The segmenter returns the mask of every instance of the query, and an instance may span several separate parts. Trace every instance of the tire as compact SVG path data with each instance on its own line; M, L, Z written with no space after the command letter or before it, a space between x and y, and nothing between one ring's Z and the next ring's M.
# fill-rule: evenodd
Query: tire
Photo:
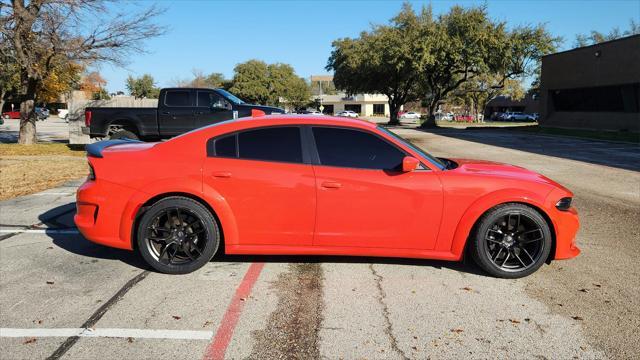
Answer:
M495 277L515 279L528 276L540 268L546 261L550 253L552 245L552 235L548 224L541 214L535 209L527 205L516 203L509 203L496 206L485 213L477 222L473 233L469 240L469 253L473 260L482 270Z
M136 134L132 132L127 130L122 129L116 131L109 136L110 139L121 139L125 138L134 140L138 140L139 138Z
M192 272L200 268L210 261L217 251L220 244L220 232L216 221L210 211L197 201L184 197L175 196L162 199L146 210L138 223L136 244L138 251L146 262L154 269L160 272L170 274L184 274Z
M10 116L8 115L4 115L2 116L4 120L5 118L6 120L10 119Z

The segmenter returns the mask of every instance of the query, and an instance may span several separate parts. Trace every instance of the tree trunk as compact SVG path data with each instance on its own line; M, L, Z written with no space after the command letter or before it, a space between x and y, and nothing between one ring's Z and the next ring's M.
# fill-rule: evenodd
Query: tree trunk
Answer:
M428 110L429 113L427 118L425 122L422 123L420 127L423 128L436 128L437 126L435 117L435 113L438 105L439 99L435 99L429 103Z
M5 99L4 98L6 94L6 89L5 91L4 88L1 90L0 91L0 115L3 111L5 103Z
M390 119L387 125L400 125L400 122L398 117L398 113L400 106L394 101L389 100Z
M20 127L18 143L23 144L29 145L37 143L36 132L36 123L35 110L34 106L35 102L34 100L23 100L20 105Z

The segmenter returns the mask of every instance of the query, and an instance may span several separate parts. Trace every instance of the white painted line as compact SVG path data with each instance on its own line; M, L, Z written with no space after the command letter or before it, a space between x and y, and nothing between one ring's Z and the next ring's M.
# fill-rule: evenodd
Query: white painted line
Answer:
M150 329L132 329L110 328L99 329L83 328L59 328L55 329L37 328L28 329L10 328L0 328L0 337L69 337L73 336L84 337L128 338L163 339L211 340L214 331L176 330Z
M44 193L40 193L32 194L36 196L54 195L75 195L75 193L61 192L46 192Z
M79 234L79 231L74 229L0 229L0 233L27 233L48 234Z

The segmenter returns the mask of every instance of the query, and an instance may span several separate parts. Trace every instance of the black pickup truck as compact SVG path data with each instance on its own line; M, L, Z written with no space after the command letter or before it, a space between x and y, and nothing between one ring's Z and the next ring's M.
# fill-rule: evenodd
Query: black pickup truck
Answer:
M157 108L103 107L89 107L85 109L85 123L86 127L82 129L83 133L89 134L91 138L100 138L109 139L125 138L149 140L155 140L169 138L210 124L242 117L270 114L285 113L282 109L274 107L249 104L223 89L187 88L164 88L160 92Z

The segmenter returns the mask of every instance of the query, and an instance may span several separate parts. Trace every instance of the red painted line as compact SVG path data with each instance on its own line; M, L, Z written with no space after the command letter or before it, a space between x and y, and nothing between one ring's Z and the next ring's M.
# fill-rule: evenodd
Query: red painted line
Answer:
M245 303L264 266L264 263L252 263L236 291L227 309L212 341L206 349L203 360L220 360L224 359L225 354L240 316Z

